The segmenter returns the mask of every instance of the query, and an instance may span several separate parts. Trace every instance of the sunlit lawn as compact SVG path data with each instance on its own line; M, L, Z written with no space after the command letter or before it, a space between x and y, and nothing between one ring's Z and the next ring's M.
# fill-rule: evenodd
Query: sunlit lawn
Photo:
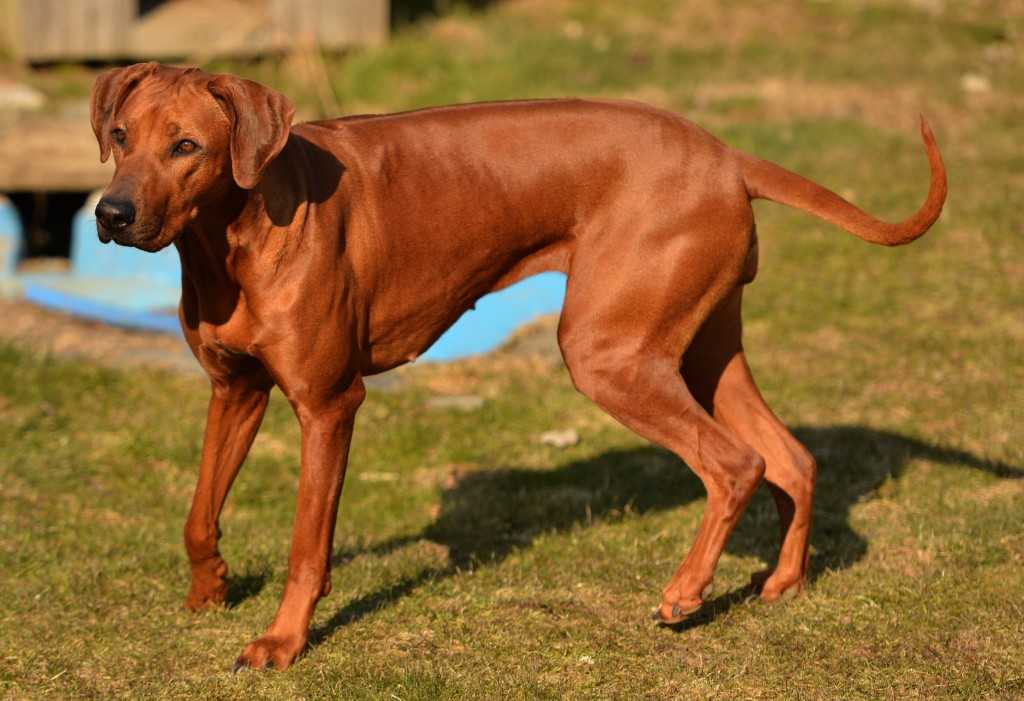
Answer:
M752 503L720 564L714 601L680 632L651 627L645 616L694 536L705 498L699 481L677 459L631 435L574 392L559 364L511 353L455 365L413 367L388 391L372 391L359 420L337 533L333 592L316 613L312 649L287 673L229 675L234 655L271 619L283 587L297 473L298 431L286 402L276 399L222 518L223 550L232 568L230 606L200 617L180 609L189 576L180 534L194 482L207 392L201 380L155 372L117 371L40 356L27 348L0 348L0 692L12 697L249 698L1013 698L1024 696L1024 236L1017 198L1024 184L1020 14L953 3L937 14L924 3L766 3L538 2L524 0L405 29L388 46L329 63L342 110L395 109L457 100L567 94L631 95L687 113L734 145L788 165L892 219L911 213L924 195L928 170L913 126L919 109L929 113L951 172L948 210L930 235L906 249L872 247L804 215L769 204L758 204L763 269L747 295L746 345L764 394L820 461L809 587L804 597L767 607L743 592L750 573L773 563L778 542L774 507L763 493ZM467 412L427 408L429 396L477 393L483 408ZM280 64L224 65L288 89ZM582 441L563 451L537 442L551 428L576 428ZM990 90L963 90L966 73L984 76ZM322 109L293 85L307 112Z

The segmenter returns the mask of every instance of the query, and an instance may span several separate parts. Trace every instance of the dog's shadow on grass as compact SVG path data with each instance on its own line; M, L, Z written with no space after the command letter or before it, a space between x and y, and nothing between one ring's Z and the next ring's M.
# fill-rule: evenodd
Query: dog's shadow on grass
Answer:
M233 608L249 598L258 595L264 588L270 576L270 566L264 566L258 569L247 571L241 574L233 574L228 577L228 588L224 602L226 608Z
M361 552L338 552L332 561L336 567L360 553L385 554L422 539L446 546L449 554L447 566L424 569L420 574L348 603L312 632L311 641L315 644L343 626L396 601L431 579L448 576L463 569L502 561L513 550L527 546L541 533L584 527L592 521L614 519L625 511L640 514L675 508L705 497L704 488L695 475L670 452L654 446L609 452L551 470L505 468L468 472L443 492L439 517L420 534L386 541ZM815 554L811 557L809 575L812 580L825 571L847 568L866 554L867 542L849 526L850 510L856 503L872 498L885 483L899 478L913 460L922 459L986 472L1003 477L1024 479L1024 469L886 431L856 426L798 427L793 432L808 447L819 463L811 541ZM771 498L756 498L739 523L726 548L731 553L756 557L772 567L780 545L778 521ZM713 600L685 624L687 628L709 622L748 595L739 589Z

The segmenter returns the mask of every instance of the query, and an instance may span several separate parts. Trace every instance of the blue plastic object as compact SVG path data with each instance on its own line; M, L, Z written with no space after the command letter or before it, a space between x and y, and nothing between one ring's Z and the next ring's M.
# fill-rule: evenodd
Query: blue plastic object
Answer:
M72 222L71 263L72 278L78 281L73 285L72 290L80 290L87 280L89 296L98 302L107 303L137 311L153 310L164 311L176 309L180 295L180 263L176 249L171 245L154 254L113 243L103 244L98 239L94 214L95 200L93 195L76 214ZM107 282L112 279L118 283L108 287Z
M94 194L75 215L72 222L71 249L71 271L69 275L47 274L21 276L24 297L39 305L121 326L180 333L176 311L180 293L180 265L176 249L169 247L157 253L147 253L133 248L101 243L98 239L93 211L98 194Z
M468 311L432 345L422 358L426 360L448 360L482 353L492 350L509 337L516 328L545 314L556 312L561 308L566 288L566 279L562 273L549 272L530 277L502 290L485 296L477 301L475 309Z
M78 316L93 319L117 326L176 334L181 335L179 320L176 314L169 311L157 312L129 308L105 301L97 301L89 295L89 285L81 285L79 290L65 280L53 279L57 277L52 275L49 279L27 281L23 286L24 298L35 304ZM112 296L119 292L127 296L134 294L135 283L111 279L103 282L104 290Z
M24 243L24 233L19 214L14 206L8 198L0 196L0 278L14 275L18 263L23 255Z

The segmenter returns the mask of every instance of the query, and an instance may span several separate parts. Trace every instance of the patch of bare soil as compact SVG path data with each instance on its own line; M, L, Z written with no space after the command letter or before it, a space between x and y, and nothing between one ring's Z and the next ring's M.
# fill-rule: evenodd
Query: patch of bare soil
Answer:
M0 340L24 347L62 357L88 360L112 368L148 367L197 374L201 371L183 339L172 335L123 329L89 321L41 308L23 301L0 299Z

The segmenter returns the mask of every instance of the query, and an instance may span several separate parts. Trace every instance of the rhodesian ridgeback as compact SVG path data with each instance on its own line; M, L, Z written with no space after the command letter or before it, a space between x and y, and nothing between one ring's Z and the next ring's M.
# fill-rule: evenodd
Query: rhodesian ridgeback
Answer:
M182 262L181 323L186 340L212 384L199 478L183 534L193 575L185 606L193 610L224 601L228 569L218 549L220 509L260 425L273 385L289 399L301 427L301 464L287 580L278 612L264 634L244 647L235 667L286 669L304 649L314 606L329 592L332 541L355 415L365 396L363 378L414 360L482 296L541 271L562 271L569 281L556 337L575 387L630 429L678 454L703 481L708 499L695 543L662 591L654 620L671 625L694 613L710 593L714 570L730 534L762 478L772 490L782 525L777 567L755 579L761 597L770 601L801 591L806 577L815 460L769 409L754 383L741 343L741 294L758 270L758 249L751 199L765 198L803 210L870 242L894 247L924 235L941 213L947 190L945 169L931 130L922 118L921 129L931 173L929 192L918 213L898 225L877 220L832 192L779 166L731 149L703 129L668 111L622 101L561 99L471 104L292 125L294 110L286 96L245 79L147 63L111 70L95 81L90 118L104 161L113 152L117 170L96 209L99 239L153 251L175 244Z

